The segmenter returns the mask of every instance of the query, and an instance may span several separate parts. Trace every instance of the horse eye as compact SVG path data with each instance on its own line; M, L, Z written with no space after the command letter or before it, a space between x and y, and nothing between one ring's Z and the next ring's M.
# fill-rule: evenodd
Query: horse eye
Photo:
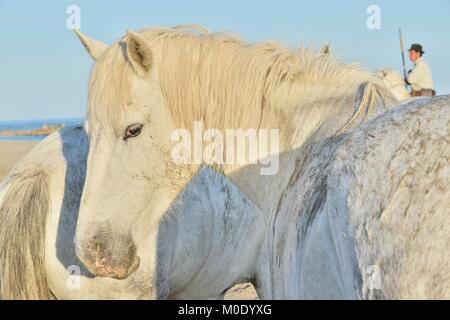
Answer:
M142 131L142 129L143 125L139 124L135 124L131 125L127 128L125 133L124 140L126 140L126 139L138 136Z

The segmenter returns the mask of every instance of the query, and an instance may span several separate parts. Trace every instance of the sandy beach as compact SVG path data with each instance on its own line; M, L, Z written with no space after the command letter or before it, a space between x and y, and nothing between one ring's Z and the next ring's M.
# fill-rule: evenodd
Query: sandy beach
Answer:
M10 140L12 141L6 140L0 140L0 180L3 179L16 163L26 155L38 142L36 141L20 141Z

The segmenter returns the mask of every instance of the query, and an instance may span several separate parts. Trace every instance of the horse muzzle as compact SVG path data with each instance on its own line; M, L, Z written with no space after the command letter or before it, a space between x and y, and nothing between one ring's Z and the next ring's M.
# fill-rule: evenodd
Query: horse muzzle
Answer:
M99 277L108 277L116 279L125 279L139 267L140 261L139 257L136 254L137 249L131 237L127 236L110 236L106 234L99 234L94 236L91 240L86 241L82 241L81 246L77 246L77 255L91 273Z

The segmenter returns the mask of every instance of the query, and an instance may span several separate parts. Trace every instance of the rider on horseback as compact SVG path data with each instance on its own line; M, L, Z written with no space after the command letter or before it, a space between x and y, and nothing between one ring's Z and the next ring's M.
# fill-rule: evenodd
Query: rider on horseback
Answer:
M424 60L423 56L424 52L422 46L419 44L413 44L409 50L410 59L414 64L414 68L408 72L408 76L405 82L412 87L411 96L415 97L418 96L433 96L437 94L433 89L433 82L430 67L429 69L428 63Z

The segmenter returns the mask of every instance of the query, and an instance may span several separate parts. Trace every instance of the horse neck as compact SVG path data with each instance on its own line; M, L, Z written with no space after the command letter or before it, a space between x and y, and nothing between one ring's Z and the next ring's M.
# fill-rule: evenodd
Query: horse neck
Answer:
M237 283L250 281L254 276L254 270L259 250L265 234L265 224L261 212L229 179L210 168L204 168L194 178L172 207L160 230L161 238L160 243L173 243L172 260L167 262L169 293L169 298L202 298L219 297L230 287ZM166 249L161 254L162 259L168 256Z
M265 213L267 220L271 220L276 211L284 191L288 186L294 175L298 175L299 165L309 160L309 152L313 143L319 143L327 138L343 133L343 128L350 129L358 123L352 123L351 126L347 126L355 112L355 103L358 108L358 95L361 90L361 84L352 84L333 92L327 92L325 88L318 85L307 90L300 88L291 90L294 94L281 103L281 107L275 108L273 113L285 115L272 118L270 126L280 128L280 149L277 155L279 159L279 170L275 175L261 176L261 164L242 166L238 167L234 166L227 167L224 171L237 186Z
M292 140L291 150L284 151L280 155L279 173L273 176L265 177L259 175L257 166L244 168L232 174L232 180L238 185L242 192L248 195L263 212L267 230L256 267L256 282L259 286L258 292L264 296L269 298L277 294L283 296L284 288L289 291L298 284L290 284L290 280L296 279L296 270L300 270L299 265L295 265L302 253L295 250L302 250L298 243L301 230L309 230L305 209L301 207L302 202L311 201L311 192L315 192L316 184L324 180L324 173L335 149L338 145L339 135L345 132L341 129L352 130L346 125L353 117L357 91L356 86L332 98L310 104L310 100L297 107L304 112L304 116L299 116L296 120L299 126L292 129L298 131ZM384 106L376 105L372 116L384 110ZM323 229L319 239L326 238L327 227ZM283 235L290 234L289 243ZM282 249L289 247L293 250ZM357 121L351 125L358 125ZM286 270L293 271L286 274ZM302 190L301 195L297 190Z

